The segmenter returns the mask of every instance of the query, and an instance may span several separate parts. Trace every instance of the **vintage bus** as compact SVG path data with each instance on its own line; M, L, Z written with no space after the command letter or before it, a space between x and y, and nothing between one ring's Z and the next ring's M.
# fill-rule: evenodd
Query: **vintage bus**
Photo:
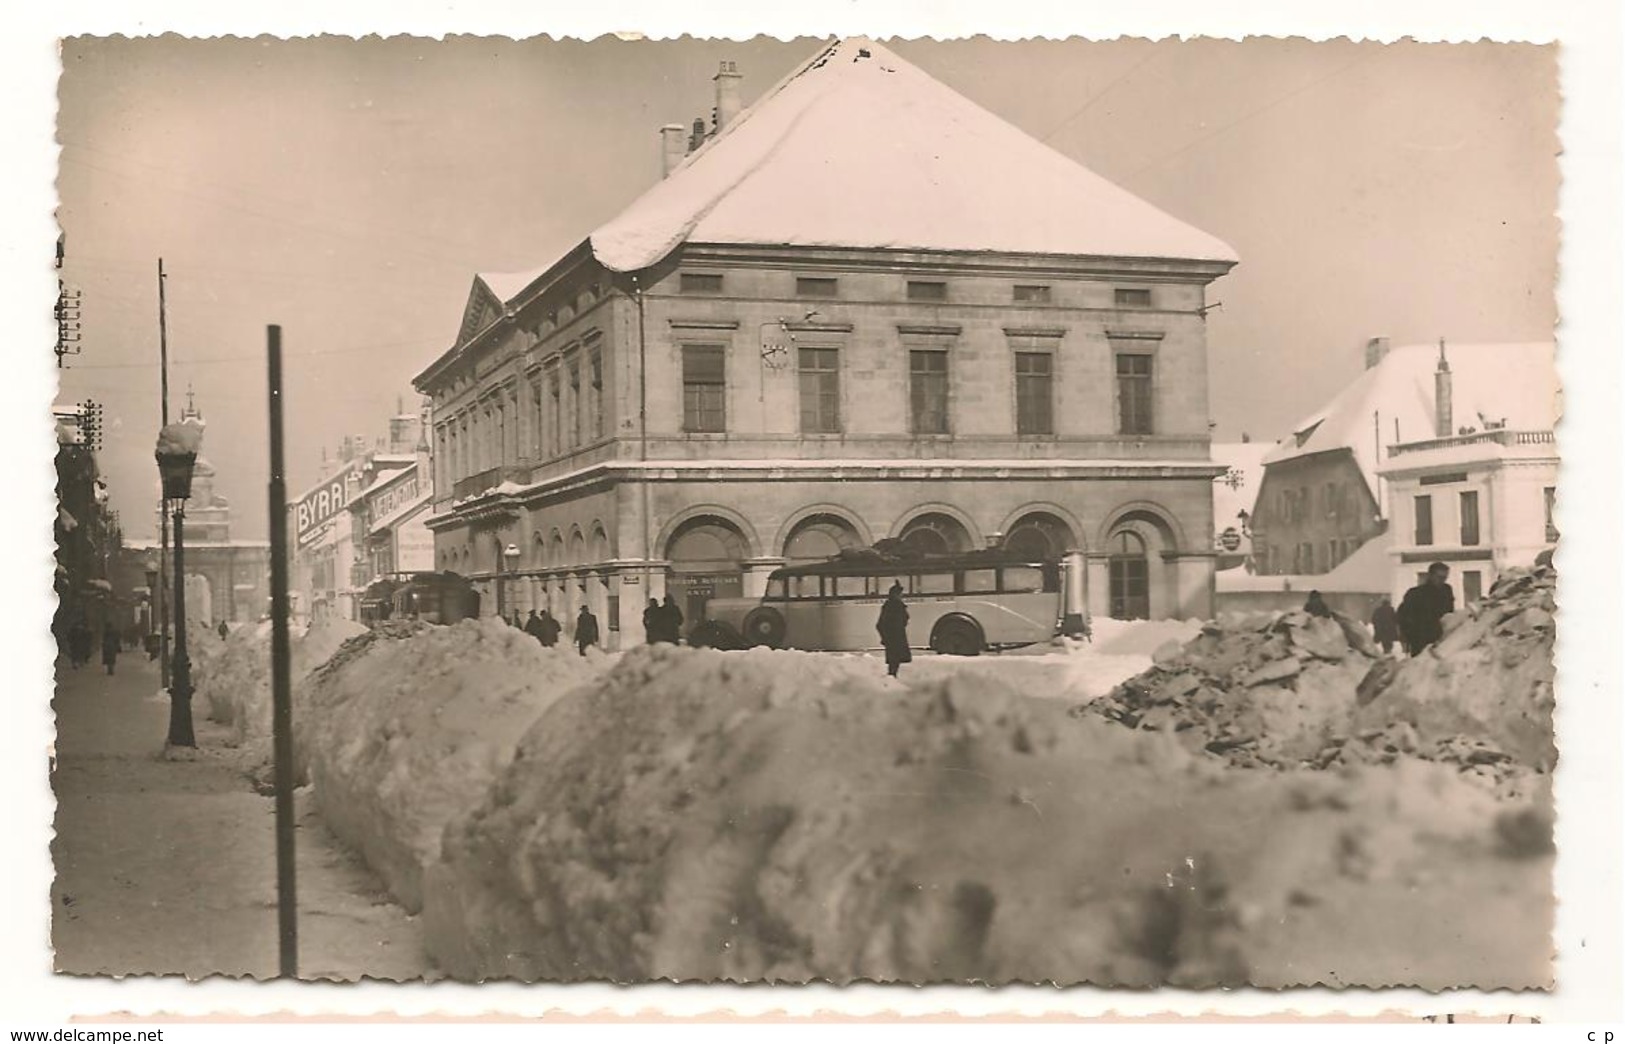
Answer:
M420 572L408 574L392 574L373 582L366 590L361 601L361 622L373 628L385 620L418 619L435 624L451 624L463 619L478 618L480 596L467 579L453 572Z
M910 645L946 654L972 656L986 651L1030 645L1060 636L1088 637L1084 565L1082 553L1072 552L1057 560L1038 560L991 550L948 555L899 557L852 551L824 562L781 568L769 575L766 594L760 599L715 599L706 604L705 618L690 629L690 644L727 648L763 646L818 651L865 651L881 647L875 623L891 585L900 583L910 615Z

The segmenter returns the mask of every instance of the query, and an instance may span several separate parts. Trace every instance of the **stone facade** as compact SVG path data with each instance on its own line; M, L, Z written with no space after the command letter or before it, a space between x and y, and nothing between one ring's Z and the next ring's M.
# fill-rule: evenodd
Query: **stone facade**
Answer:
M1382 534L1387 526L1370 487L1352 452L1344 448L1272 463L1265 468L1252 518L1252 541L1257 572L1262 575L1315 575L1329 573L1367 541Z
M617 645L640 639L643 600L677 590L692 620L708 595L759 594L768 571L790 559L817 557L889 536L944 550L1023 540L1051 554L1076 546L1090 553L1091 610L1101 615L1202 616L1211 611L1214 465L1209 461L1203 287L1229 266L1211 263L708 246L688 243L655 269L627 276L608 272L579 250L506 305L476 282L462 343L418 377L433 402L436 566L475 578L491 611L548 607L564 621L586 600ZM721 365L696 375L696 353ZM510 567L501 556L510 543L522 551Z

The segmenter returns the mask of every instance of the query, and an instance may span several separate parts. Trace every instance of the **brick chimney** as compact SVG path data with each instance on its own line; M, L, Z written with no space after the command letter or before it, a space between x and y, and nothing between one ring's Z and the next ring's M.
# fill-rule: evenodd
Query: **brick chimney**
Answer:
M686 154L686 145L684 128L679 124L667 124L660 129L662 164L662 177L668 177L684 159Z
M1441 338L1439 342L1439 358L1435 373L1436 438L1445 438L1453 435L1453 398L1452 377L1446 354L1445 340Z
M1369 370L1380 364L1390 351L1391 344L1389 337L1374 337L1369 339L1365 349L1365 369Z
M736 63L730 59L720 62L718 74L713 78L716 85L716 99L713 123L713 133L719 132L740 113L741 106L739 92L739 82L742 76L737 72Z

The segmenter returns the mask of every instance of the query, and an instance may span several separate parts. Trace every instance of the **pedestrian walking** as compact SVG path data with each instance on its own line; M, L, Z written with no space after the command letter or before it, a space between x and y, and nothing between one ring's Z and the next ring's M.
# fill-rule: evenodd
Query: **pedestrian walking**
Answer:
M527 634L535 638L540 642L543 636L544 628L536 610L530 610L523 629Z
M1391 655L1393 647L1400 637L1398 617L1389 597L1384 595L1373 611L1370 620L1373 630L1373 637L1385 655Z
M229 629L227 624L223 619L219 624L217 630L221 640L227 640Z
M681 629L684 622L684 617L672 594L667 593L664 598L664 602L659 608L659 612L662 622L662 632L665 640L673 644L679 644L681 639Z
M115 628L109 625L103 628L101 638L101 645L102 661L108 675L113 675L117 658L120 651L121 643L119 634Z
M561 630L561 624L551 616L550 610L544 608L541 614L539 639L544 647L552 647L557 643Z
M1312 589L1302 609L1312 616L1324 618L1331 618L1333 613L1326 603L1320 591Z
M909 614L902 596L904 588L898 583L894 583L891 587L881 609L876 626L885 654L889 677L897 677L901 665L912 660L907 631Z
M82 619L75 622L69 634L70 665L75 669L88 663L92 654L93 635L88 626Z
M652 597L647 600L646 606L642 614L642 620L646 644L658 644L664 640L664 619L659 602Z
M1424 579L1406 592L1396 613L1398 626L1409 656L1417 656L1442 637L1442 617L1454 611L1454 594L1448 583L1449 566L1441 562L1434 562L1429 566Z
M598 622L587 605L582 604L576 623L575 640L580 655L585 656L587 648L597 643L599 635Z

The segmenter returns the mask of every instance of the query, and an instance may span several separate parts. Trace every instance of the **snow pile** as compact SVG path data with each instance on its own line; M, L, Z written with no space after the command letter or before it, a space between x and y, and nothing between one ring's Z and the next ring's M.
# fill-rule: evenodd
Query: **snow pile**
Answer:
M1237 614L1203 625L1199 634L1183 646L1171 641L1156 652L1152 669L1119 685L1108 694L1077 709L1135 729L1173 733L1190 749L1221 755L1233 764L1291 766L1312 759L1338 735L1345 735L1356 704L1356 689L1372 668L1375 650L1365 629L1340 616L1319 617L1298 611L1290 613Z
M1484 600L1444 618L1444 637L1425 655L1404 662L1388 677L1374 680L1367 686L1368 702L1357 714L1357 725L1366 729L1400 722L1416 729L1422 742L1447 745L1464 738L1470 749L1490 752L1474 755L1476 764L1516 763L1548 772L1556 763L1553 705L1556 573L1549 567L1503 572Z
M1086 647L1099 654L1110 655L1150 655L1169 641L1184 642L1197 634L1203 626L1202 620L1138 620L1128 621L1097 617L1090 621L1091 635Z
M269 755L268 743L272 727L271 686L271 622L265 620L255 626L232 630L223 643L214 631L208 632L206 641L216 650L207 668L198 672L202 682L198 689L209 704L209 718L232 726L232 743L254 747L262 757ZM329 618L290 633L290 686L292 698L297 704L304 677L334 654L345 640L368 632L362 625L346 620Z
M423 887L427 946L437 963L456 978L959 981L1282 986L1305 982L1532 985L1549 983L1549 834L1537 806L1501 802L1444 766L1407 762L1328 773L1243 773L1187 751L1173 736L1127 731L1095 718L1071 720L1063 703L1028 698L994 676L948 676L909 687L883 679L871 660L760 650L737 654L656 646L629 652L610 673L562 698L535 722L482 800L451 820Z
M579 657L573 650L545 648L531 636L498 620L467 621L452 626L388 630L350 642L306 686L295 719L295 741L307 763L322 817L337 835L358 849L404 907L419 909L422 868L437 856L445 821L483 798L531 722L562 693L592 678L604 668L602 656Z
M270 683L269 648L271 624L267 621L254 626L244 626L231 631L223 642L217 634L209 634L207 641L217 648L210 654L208 667L194 670L194 681L199 697L207 702L209 719L235 727L239 718L238 711L245 691L263 687L268 691ZM189 644L206 641L201 636L189 639Z

